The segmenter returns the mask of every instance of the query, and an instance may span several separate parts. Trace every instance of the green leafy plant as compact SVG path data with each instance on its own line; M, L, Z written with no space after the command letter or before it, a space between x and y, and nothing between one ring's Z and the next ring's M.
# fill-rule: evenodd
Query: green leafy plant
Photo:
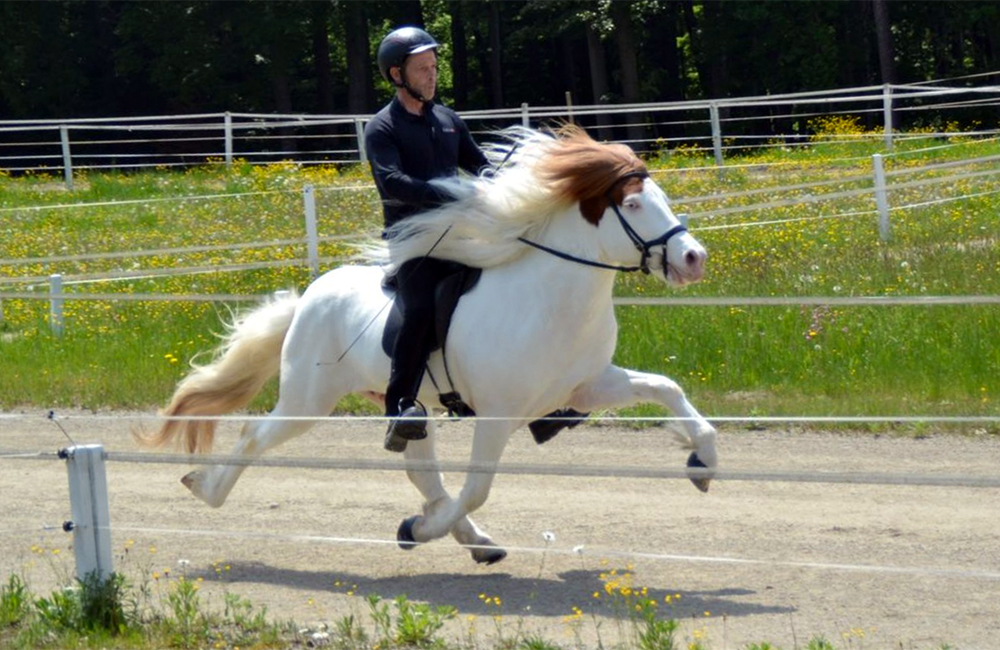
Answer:
M31 595L23 579L16 574L11 574L8 578L7 584L0 587L0 628L16 625L29 615L31 608Z

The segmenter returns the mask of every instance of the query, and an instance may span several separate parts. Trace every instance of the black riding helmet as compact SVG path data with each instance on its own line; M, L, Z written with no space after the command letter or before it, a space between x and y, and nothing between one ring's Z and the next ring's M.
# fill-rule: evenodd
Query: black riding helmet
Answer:
M380 71L383 77L393 85L399 85L394 82L389 72L391 68L397 66L402 67L408 56L429 50L436 50L440 44L427 32L417 27L408 26L397 29L388 34L382 41L378 49L377 60ZM402 85L406 87L405 79Z

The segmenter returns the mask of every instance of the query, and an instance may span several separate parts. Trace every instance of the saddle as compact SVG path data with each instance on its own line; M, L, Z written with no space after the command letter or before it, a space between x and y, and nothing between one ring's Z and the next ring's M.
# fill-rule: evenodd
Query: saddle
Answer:
M440 279L435 289L435 324L430 350L435 351L444 348L453 314L462 295L472 290L480 279L482 269L467 266L458 262L448 262L449 272ZM461 417L470 417L475 415L473 409L466 404L453 386L445 357L444 364L450 391L439 393L439 400L449 410L449 414ZM393 298L392 304L381 339L382 347L386 354L391 357L392 349L403 320L402 312ZM386 276L382 284L382 289L386 296L394 298L398 286L396 276ZM433 384L440 390L440 386L428 369L428 373Z
M432 352L444 348L453 313L461 297L473 289L480 279L482 269L467 266L457 262L448 262L452 269L438 281L435 291L435 326L433 332ZM540 445L556 436L564 428L572 429L585 420L589 414L567 408L555 411L538 420L529 423L529 429L536 443ZM428 375L439 392L439 400L452 417L475 417L475 412L454 388L448 369L447 356L443 355L445 372L450 391L442 392L438 382L428 368ZM392 349L403 320L402 313L394 299L383 331L381 345L386 354L391 357ZM397 288L396 276L385 276L381 288L387 297L394 298Z

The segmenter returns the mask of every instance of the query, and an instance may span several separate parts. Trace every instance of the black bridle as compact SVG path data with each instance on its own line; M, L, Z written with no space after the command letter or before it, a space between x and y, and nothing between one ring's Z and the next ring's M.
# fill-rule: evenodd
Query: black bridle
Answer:
M663 246L663 259L665 265L667 256L666 249L667 244L672 237L687 231L686 227L682 225L675 226L660 236L650 240L644 240L627 221L613 197L612 190L608 190L608 200L618 219L623 229L641 256L639 266L625 266L613 265L577 257L571 254L560 251L527 239L523 237L518 238L521 242L565 260L571 261L585 265L600 268L627 272L642 271L645 275L650 273L648 262L651 255L651 249L658 246ZM617 181L616 185L632 178L647 179L649 174L639 171L627 174Z

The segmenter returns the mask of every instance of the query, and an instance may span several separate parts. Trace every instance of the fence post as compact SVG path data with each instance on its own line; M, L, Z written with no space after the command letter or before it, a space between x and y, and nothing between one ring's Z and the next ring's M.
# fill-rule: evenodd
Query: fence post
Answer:
M307 242L307 256L312 278L315 279L319 274L318 245L318 236L316 214L315 196L314 187L311 185L306 185L303 189L303 194L305 213L305 219Z
M95 444L70 447L60 452L60 457L67 461L72 520L63 524L63 529L68 532L72 531L77 578L81 580L96 572L102 582L108 579L113 571L113 559L110 531L110 520L103 446Z
M893 137L892 88L891 84L883 84L883 108L884 130L884 144L887 150L891 151L894 147Z
M522 126L526 128L530 127L529 107L528 103L521 103L521 118Z
M60 125L60 137L63 161L65 182L67 189L71 191L74 187L69 136L69 130L67 125Z
M224 115L224 147L225 163L227 168L231 168L233 161L233 140L232 117L231 113L227 111Z
M568 123L572 124L575 122L573 114L573 110L572 95L571 91L565 91L565 96L567 108Z
M709 104L710 118L712 134L713 151L716 165L720 167L723 165L721 124L718 106L716 102L712 101Z
M61 274L52 274L50 277L50 329L53 334L57 336L62 336L64 327L63 310L63 284Z
M361 119L356 118L354 121L360 160L363 166L368 163L367 154L364 139L364 125Z
M889 210L888 205L885 175L883 161L881 154L873 154L874 181L874 189L879 218L879 226L880 238L883 242L888 241L890 234Z

